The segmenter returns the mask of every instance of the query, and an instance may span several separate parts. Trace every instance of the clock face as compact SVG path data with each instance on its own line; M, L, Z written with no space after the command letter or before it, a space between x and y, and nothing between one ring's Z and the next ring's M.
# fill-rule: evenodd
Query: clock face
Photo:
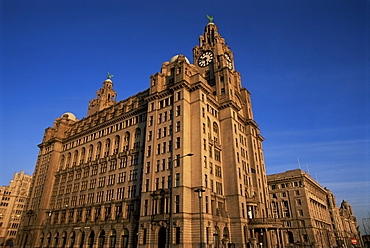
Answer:
M226 52L224 55L226 59L226 63L228 68L231 70L232 68L232 62L230 57Z
M198 60L198 64L200 67L204 67L208 65L212 62L214 54L213 56L213 53L211 51L207 51L205 52L200 56Z

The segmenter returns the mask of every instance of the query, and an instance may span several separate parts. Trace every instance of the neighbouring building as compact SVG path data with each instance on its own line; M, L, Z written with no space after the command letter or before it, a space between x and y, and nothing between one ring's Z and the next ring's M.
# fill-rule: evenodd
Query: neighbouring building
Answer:
M32 177L30 175L26 175L24 171L19 172L21 173L14 173L13 181L11 179L9 186L1 186L0 189L0 246L13 246L18 230L21 221L21 217L25 209L27 199Z
M297 169L267 176L273 217L279 219L283 222L282 233L287 247L291 246L312 247L362 247L362 242L358 231L356 218L353 214L350 205L345 201L343 201L340 208L337 207L335 197L330 190L324 188L313 179L306 173L299 169Z

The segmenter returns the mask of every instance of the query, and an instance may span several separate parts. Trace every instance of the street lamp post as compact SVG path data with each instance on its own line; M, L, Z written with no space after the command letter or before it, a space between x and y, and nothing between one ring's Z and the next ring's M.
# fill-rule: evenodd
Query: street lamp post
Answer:
M203 222L202 205L202 193L206 191L205 190L201 188L199 188L193 192L198 192L199 204L200 220L200 246L198 247L203 248Z
M174 162L179 160L185 157L192 156L195 154L189 153L187 154L172 160L171 166L170 169L170 176L171 180L170 189L170 214L169 233L169 242L168 247L171 248L172 248L173 234L173 196L174 178Z

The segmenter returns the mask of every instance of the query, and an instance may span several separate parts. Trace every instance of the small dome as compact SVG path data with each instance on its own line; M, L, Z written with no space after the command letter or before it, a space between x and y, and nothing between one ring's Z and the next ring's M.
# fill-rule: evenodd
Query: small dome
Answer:
M62 116L62 117L66 115L67 115L67 118L75 121L77 120L76 116L74 114L67 112L68 113L64 113Z
M176 55L172 57L170 61L171 62L173 62L177 60L180 55ZM189 60L185 57L187 56L184 56L185 59L188 64L190 64Z

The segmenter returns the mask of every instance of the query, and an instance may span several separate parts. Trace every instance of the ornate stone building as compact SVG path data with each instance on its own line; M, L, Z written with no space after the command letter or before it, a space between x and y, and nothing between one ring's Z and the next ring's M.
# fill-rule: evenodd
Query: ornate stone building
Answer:
M335 197L331 191L326 188L327 192L328 204L329 212L331 217L333 232L336 242L337 247L363 247L363 241L359 233L357 219L352 211L352 208L349 203L343 200L339 209L337 205Z
M25 209L32 176L26 175L24 171L19 172L21 173L14 173L13 181L11 179L9 186L1 186L0 189L0 245L11 246L15 243L15 240L21 220L21 217Z
M362 242L358 231L356 218L353 214L351 208L347 202L343 201L339 210L337 207L334 195L328 189L321 186L306 173L299 169L297 169L267 176L273 217L279 219L284 223L282 228L283 238L286 247L293 247L297 246L304 247L362 247ZM356 245L352 245L354 241Z
M172 247L229 247L283 247L280 222L272 217L262 147L263 138L253 117L250 93L242 86L240 74L235 70L233 54L219 33L216 24L209 22L199 40L199 45L193 48L193 64L183 55L174 56L169 62L164 62L160 71L150 77L150 87L125 100L117 101L112 81L108 78L89 105L87 116L79 120L72 114L68 113L56 119L53 126L46 129L36 164L30 199L19 238L20 247Z

